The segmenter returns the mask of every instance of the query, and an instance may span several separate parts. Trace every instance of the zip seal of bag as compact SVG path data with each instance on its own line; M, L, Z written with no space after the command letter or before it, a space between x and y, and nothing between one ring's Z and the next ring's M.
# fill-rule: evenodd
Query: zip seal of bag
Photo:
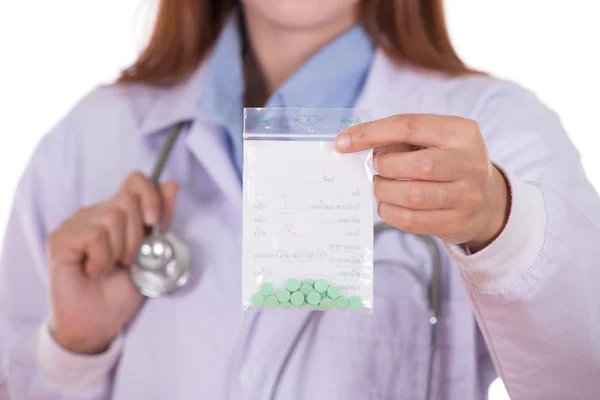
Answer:
M243 226L242 307L263 310L307 308L322 311L373 313L373 224L374 204L372 192L373 176L371 150L341 154L334 149L333 140L343 129L371 120L372 113L367 109L245 108L244 113Z

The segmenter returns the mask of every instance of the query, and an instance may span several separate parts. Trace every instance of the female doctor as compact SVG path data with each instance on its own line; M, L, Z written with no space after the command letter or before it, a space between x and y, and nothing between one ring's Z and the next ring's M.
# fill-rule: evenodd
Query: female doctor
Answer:
M162 0L153 33L146 49L117 82L88 94L39 144L18 186L0 263L0 398L15 400L99 400L424 399L427 376L429 318L425 289L404 269L376 263L378 258L396 260L419 276L429 277L432 257L412 233L439 238L443 291L431 399L484 399L490 382L499 374L513 399L596 399L600 397L600 200L583 172L578 155L556 116L524 88L469 70L453 51L444 23L441 0L243 0L183 0L177 2ZM241 208L241 130L243 106L290 107L355 107L373 110L378 119L341 132L334 143L341 153L374 148L375 188L379 218L399 229L376 243L375 316L319 312L304 326L311 311L258 313L240 310ZM186 289L172 296L145 301L130 279L127 267L144 235L143 226L159 222L191 244L196 277ZM185 121L190 126L176 143L157 191L146 177L171 125Z

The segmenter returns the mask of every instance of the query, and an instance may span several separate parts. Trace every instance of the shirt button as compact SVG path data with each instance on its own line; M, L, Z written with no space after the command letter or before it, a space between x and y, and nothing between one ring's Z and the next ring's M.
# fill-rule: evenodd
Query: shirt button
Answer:
M255 388L260 381L264 374L264 370L257 362L253 361L247 361L241 369L240 378L240 383L244 388L251 389Z

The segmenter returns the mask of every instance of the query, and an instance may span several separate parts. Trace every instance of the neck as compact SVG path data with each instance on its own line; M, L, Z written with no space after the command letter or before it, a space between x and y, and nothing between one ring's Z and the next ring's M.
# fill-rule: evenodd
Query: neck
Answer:
M269 94L273 93L281 85L312 56L332 40L356 24L358 17L356 10L352 10L346 15L339 16L336 20L323 26L304 29L286 28L266 20L246 6L244 13L248 39Z

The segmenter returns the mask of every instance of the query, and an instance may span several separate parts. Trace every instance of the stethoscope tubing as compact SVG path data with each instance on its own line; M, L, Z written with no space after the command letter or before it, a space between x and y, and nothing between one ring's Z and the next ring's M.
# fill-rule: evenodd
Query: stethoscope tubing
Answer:
M432 276L427 286L427 294L430 314L429 319L430 332L429 345L429 355L426 386L424 400L431 400L433 385L433 370L435 359L438 326L437 325L441 311L441 299L442 295L441 278L441 256L439 248L434 238L424 235L415 235L420 238L429 249L433 257L432 266ZM312 320L313 317L317 311L312 311L295 336L289 350L286 354L280 368L278 370L268 398L270 400L277 400L277 396L280 384L288 364L301 338ZM384 222L379 222L374 225L374 240L384 232L392 230L398 231L398 229ZM411 271L418 280L422 282L422 278Z

